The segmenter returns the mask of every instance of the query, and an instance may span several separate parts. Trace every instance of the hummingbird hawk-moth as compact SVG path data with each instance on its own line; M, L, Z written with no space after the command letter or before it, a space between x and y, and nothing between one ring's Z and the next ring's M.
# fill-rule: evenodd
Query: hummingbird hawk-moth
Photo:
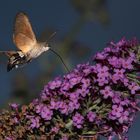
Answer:
M18 13L15 19L14 30L13 37L13 41L16 46L19 49L16 51L0 51L0 53L3 53L8 56L9 60L8 58L7 71L13 70L11 69L16 68L17 68L32 61L35 57L36 58L42 54L42 53L47 51L50 50L56 54L60 58L62 62L68 70L68 69L64 63L60 55L50 48L47 42L40 42L36 40L36 37L34 33L30 22L28 17L25 13L21 12L19 13Z

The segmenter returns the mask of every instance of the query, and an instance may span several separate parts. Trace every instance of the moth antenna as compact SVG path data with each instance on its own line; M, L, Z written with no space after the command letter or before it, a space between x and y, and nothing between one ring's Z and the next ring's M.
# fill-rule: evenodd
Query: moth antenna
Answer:
M54 53L54 54L58 56L61 61L68 72L70 72L69 68L67 67L62 58L58 53L51 48L48 49Z
M46 44L48 44L48 43L56 34L56 32L53 32L46 41Z

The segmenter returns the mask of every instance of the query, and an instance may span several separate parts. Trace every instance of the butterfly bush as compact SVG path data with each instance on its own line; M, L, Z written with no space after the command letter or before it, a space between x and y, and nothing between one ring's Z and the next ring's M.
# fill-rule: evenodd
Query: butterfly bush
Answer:
M116 43L110 42L107 46L102 52L98 52L93 58L92 65L88 62L85 64L80 64L74 69L69 73L62 77L58 77L51 81L45 86L40 95L39 98L33 100L29 105L25 105L21 106L17 104L10 104L11 110L3 110L0 115L0 139L8 140L25 139L40 139L44 140L49 139L56 139L65 140L72 139L76 140L83 135L101 135L105 137L109 140L113 140L113 137L117 136L119 140L128 140L127 134L129 129L133 123L135 118L138 111L140 111L139 106L139 101L138 97L140 93L140 82L139 78L140 58L140 45L136 39L129 40L123 39Z

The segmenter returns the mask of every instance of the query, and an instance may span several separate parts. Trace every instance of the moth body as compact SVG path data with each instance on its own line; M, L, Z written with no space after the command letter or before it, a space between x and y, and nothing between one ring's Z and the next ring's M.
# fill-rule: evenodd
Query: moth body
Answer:
M33 50L32 48L29 52L25 53L21 52L23 51L18 51L12 54L9 58L8 64L7 67L7 71L9 71L13 69L13 68L17 68L22 66L30 62L34 59L41 55L42 53L50 49L49 48L49 47L45 45L47 43L38 43L33 47Z

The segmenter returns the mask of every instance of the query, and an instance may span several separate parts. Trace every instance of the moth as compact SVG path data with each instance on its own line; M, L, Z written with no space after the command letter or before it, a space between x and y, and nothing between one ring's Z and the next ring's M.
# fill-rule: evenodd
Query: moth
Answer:
M41 55L42 53L47 51L50 50L56 54L61 60L67 69L68 69L65 64L63 60L60 55L50 48L47 42L41 42L37 41L36 37L34 33L30 22L28 17L25 13L21 12L19 13L18 13L15 19L14 30L13 37L13 41L15 45L18 49L17 51L0 51L0 53L2 53L8 56L9 60L8 58L7 71L13 70L12 69L20 67L30 62L34 59ZM53 33L51 37L54 35Z

